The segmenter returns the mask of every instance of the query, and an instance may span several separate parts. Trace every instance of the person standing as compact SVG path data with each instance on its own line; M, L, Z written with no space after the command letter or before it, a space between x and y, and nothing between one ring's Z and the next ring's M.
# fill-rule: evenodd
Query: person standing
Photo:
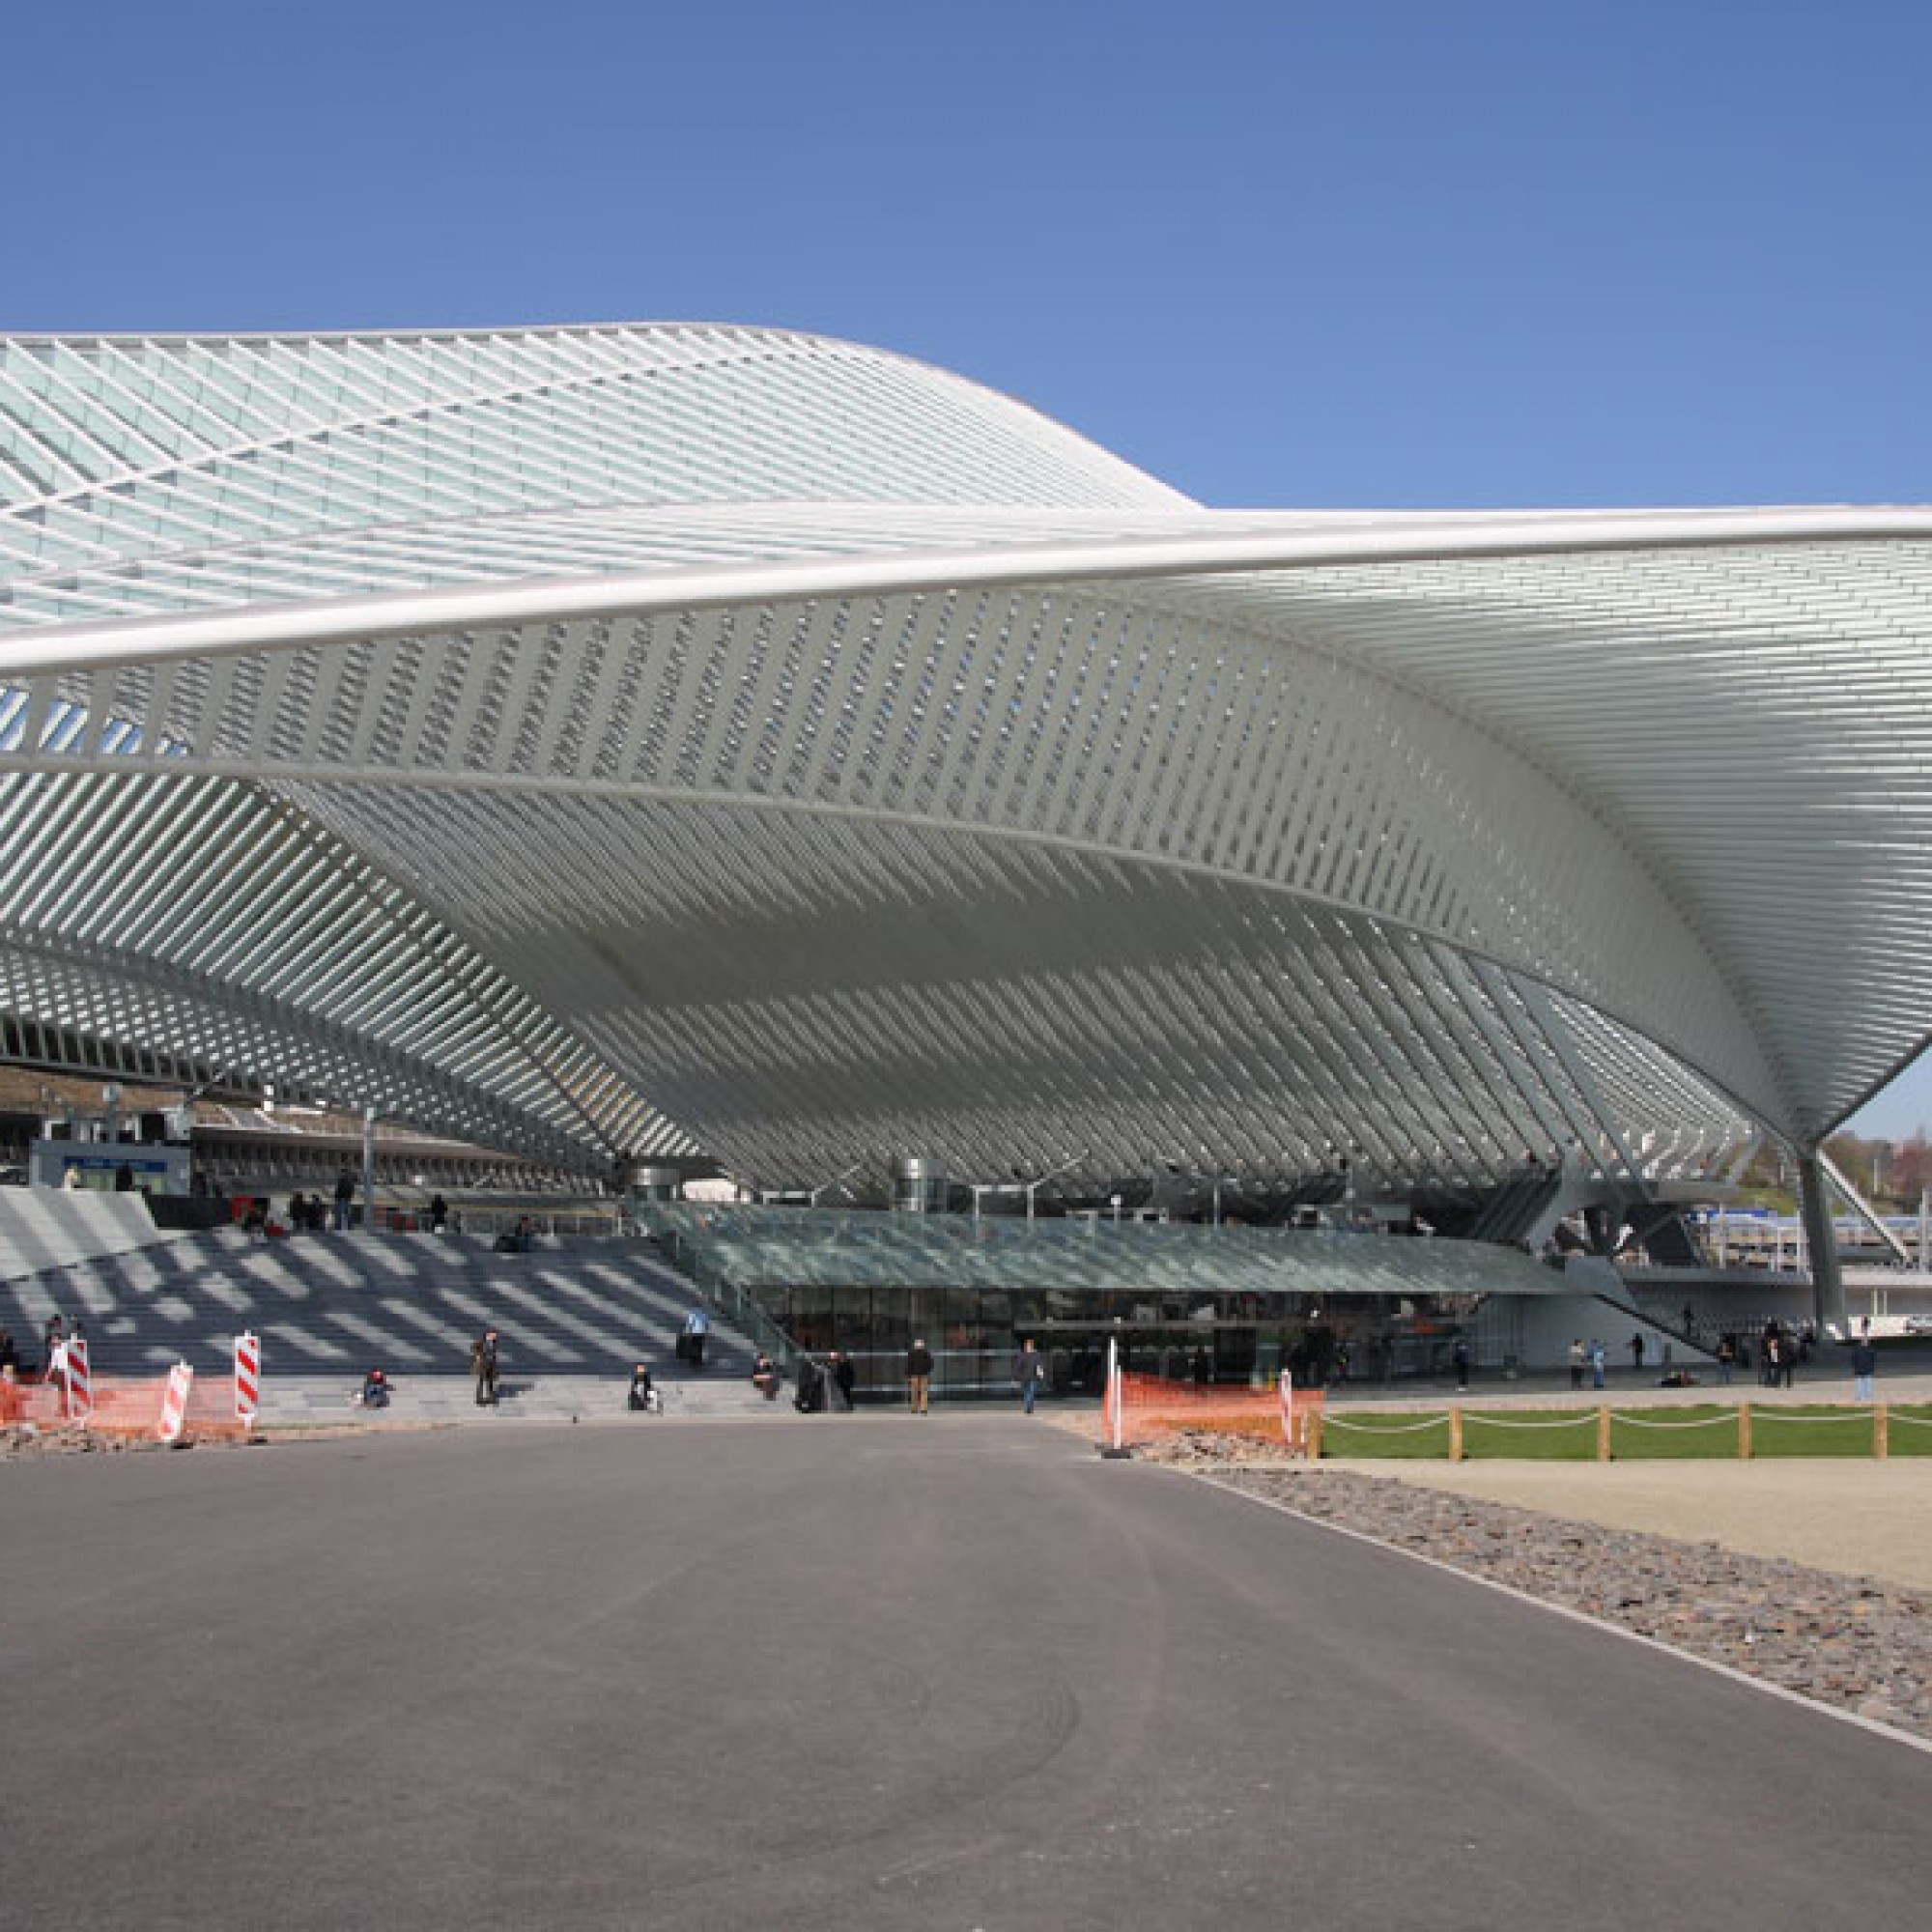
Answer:
M353 1206L356 1191L356 1183L352 1170L345 1165L340 1172L333 1187L333 1205L334 1226L336 1232L347 1232L351 1228Z
M1035 1340L1029 1336L1023 1343L1014 1362L1013 1378L1020 1390L1023 1411L1027 1415L1034 1414L1037 1398L1047 1377L1047 1362L1038 1350Z
M923 1339L915 1339L907 1352L906 1371L909 1406L914 1414L928 1414L929 1388L935 1361Z
M1458 1391L1466 1391L1468 1387L1470 1354L1466 1339L1459 1334L1453 1346L1452 1358Z
M478 1406L495 1406L497 1401L497 1379L499 1361L499 1339L497 1330L489 1327L471 1347L471 1364L475 1378L475 1401Z
M1871 1338L1869 1318L1863 1321L1860 1337L1854 1348L1852 1361L1855 1383L1855 1399L1861 1402L1873 1401L1875 1391L1876 1350Z
M1641 1375L1645 1359L1645 1339L1641 1331L1633 1333L1629 1346L1632 1355L1634 1375Z
M69 1406L69 1390L67 1384L69 1370L69 1342L64 1332L56 1330L51 1333L44 1360L42 1378L44 1386L60 1388L63 1410L64 1414Z
M1574 1338L1568 1350L1568 1360L1572 1391L1582 1390L1586 1359L1583 1342L1580 1338Z
M1719 1339L1716 1354L1720 1386L1730 1386L1737 1358L1737 1344L1733 1334L1727 1331Z
M844 1412L849 1414L855 1411L856 1370L851 1355L846 1351L833 1350L831 1357L831 1378L842 1404Z
M1606 1386L1606 1350L1601 1339L1591 1338L1588 1352L1593 1387L1601 1391Z

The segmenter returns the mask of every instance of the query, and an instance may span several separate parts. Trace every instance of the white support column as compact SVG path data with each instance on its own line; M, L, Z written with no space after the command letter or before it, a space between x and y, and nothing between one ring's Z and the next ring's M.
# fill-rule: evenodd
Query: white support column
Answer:
M362 1163L362 1187L365 1231L372 1233L376 1231L375 1198L377 1112L371 1107L364 1110Z
M1832 1168L1818 1148L1800 1151L1797 1157L1800 1202L1813 1288L1814 1317L1821 1336L1845 1333L1847 1321L1843 1286L1833 1225L1828 1175Z

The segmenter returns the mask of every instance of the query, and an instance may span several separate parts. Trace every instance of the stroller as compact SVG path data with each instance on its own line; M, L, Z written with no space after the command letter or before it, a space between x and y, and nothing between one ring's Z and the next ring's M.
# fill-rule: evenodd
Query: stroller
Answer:
M794 1406L802 1413L821 1412L827 1405L827 1379L824 1370L809 1356L800 1356Z

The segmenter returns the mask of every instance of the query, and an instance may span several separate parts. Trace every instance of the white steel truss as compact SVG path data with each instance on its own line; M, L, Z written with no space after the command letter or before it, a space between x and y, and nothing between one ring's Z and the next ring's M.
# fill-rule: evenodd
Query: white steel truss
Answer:
M702 1151L777 1183L914 1152L968 1173L1185 1168L1279 1178L1350 1157L1359 1173L1482 1183L1531 1154L1661 1177L1718 1171L1761 1128L1808 1147L1922 1047L1932 1015L1932 514L1920 509L1365 515L1207 511L1009 399L870 349L763 329L641 327L355 337L0 340L0 987L4 1037L280 1083L565 1160Z

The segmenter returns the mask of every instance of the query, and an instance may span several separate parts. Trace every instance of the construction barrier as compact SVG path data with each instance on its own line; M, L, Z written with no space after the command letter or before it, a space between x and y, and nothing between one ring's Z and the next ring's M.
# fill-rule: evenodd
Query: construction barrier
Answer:
M88 1344L84 1337L73 1337L65 1345L62 1385L64 1416L68 1421L85 1423L95 1410Z
M163 1433L164 1405L169 1385L168 1378L90 1377L87 1384L91 1409L85 1416L70 1416L67 1390L60 1381L0 1381L0 1427L28 1427L48 1432L80 1427L95 1435L127 1438L174 1439ZM227 1378L192 1378L177 1435L195 1441L248 1439L254 1433L254 1424L238 1418Z
M235 1338L234 1405L236 1420L247 1430L252 1431L258 1416L261 1368L261 1346L259 1337L252 1333L244 1333Z
M1323 1391L1294 1388L1286 1375L1278 1387L1236 1387L1179 1382L1139 1373L1117 1371L1110 1380L1104 1409L1107 1440L1117 1447L1130 1447L1186 1433L1235 1435L1286 1443L1295 1454L1318 1454L1319 1432L1325 1404Z

